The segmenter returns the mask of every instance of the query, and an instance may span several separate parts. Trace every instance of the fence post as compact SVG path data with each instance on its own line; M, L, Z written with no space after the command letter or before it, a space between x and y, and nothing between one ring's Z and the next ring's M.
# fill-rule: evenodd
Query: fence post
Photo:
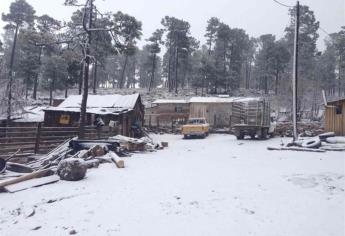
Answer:
M40 139L41 134L41 130L42 126L41 128L42 123L38 123L36 131L36 136L35 147L34 152L35 154L38 153L39 149Z

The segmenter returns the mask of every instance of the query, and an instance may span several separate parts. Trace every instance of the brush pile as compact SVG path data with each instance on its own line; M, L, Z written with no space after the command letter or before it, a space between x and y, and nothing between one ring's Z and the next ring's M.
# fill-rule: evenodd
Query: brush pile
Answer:
M84 178L89 168L96 168L103 163L113 163L116 167L121 168L125 167L124 157L129 157L133 153L149 151L150 152L158 150L168 146L167 142L158 143L154 142L149 136L138 139L118 135L105 140L80 140L76 138L67 140L59 146L47 154L33 157L35 159L24 164L4 161L5 165L0 176L0 192L14 192L33 187L54 183L60 180L73 181L78 181Z

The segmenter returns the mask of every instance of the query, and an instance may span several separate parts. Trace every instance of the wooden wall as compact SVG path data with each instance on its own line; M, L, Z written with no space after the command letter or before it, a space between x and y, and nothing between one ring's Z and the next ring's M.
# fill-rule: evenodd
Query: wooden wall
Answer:
M205 117L211 127L216 128L220 128L229 127L230 123L231 123L232 109L233 103L191 103L190 106L190 117L193 118Z
M147 126L158 127L156 126L165 127L170 127L175 123L183 123L188 119L189 115L189 104L187 103L177 103L179 104L173 103L164 103L162 104L157 104L156 106L149 108L146 109L145 114L145 125Z
M335 132L337 136L338 135L344 136L345 134L345 101L338 101L340 102L336 102L332 103L325 108L325 130L328 132ZM341 105L342 109L342 113L340 114L336 114L336 107Z

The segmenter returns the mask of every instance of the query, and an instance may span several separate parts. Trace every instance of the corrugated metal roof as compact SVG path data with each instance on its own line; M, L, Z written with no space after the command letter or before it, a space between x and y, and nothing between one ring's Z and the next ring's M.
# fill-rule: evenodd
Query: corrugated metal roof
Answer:
M87 108L87 111L85 112L92 114L104 115L111 114L119 114L130 111L133 109L125 108ZM49 111L55 111L72 112L80 112L80 108L74 107L51 107L44 110Z
M341 97L343 98L333 99L326 102L328 103L332 103L341 102L345 101L345 97Z
M262 99L263 98L251 97L193 97L190 99L190 103L226 103L239 102L243 102L258 101Z
M139 96L138 92L137 94L125 95L117 95L119 94L111 95L88 95L87 106L89 108L124 108L133 109ZM71 95L63 102L57 107L59 108L80 108L81 105L82 95Z
M186 100L178 99L180 100L175 99L177 100L169 99L158 99L153 102L151 103L154 104L168 104L166 103L173 104L171 103L180 104L184 104L189 102Z

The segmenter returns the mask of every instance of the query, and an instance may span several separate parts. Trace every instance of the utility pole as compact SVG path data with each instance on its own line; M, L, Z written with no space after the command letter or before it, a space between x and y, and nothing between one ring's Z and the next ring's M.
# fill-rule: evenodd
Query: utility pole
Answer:
M292 82L293 98L293 141L295 141L298 139L297 120L297 110L298 100L297 96L298 82L298 51L299 31L299 1L297 1L296 7L295 24L294 44L294 48L293 69L293 78Z

